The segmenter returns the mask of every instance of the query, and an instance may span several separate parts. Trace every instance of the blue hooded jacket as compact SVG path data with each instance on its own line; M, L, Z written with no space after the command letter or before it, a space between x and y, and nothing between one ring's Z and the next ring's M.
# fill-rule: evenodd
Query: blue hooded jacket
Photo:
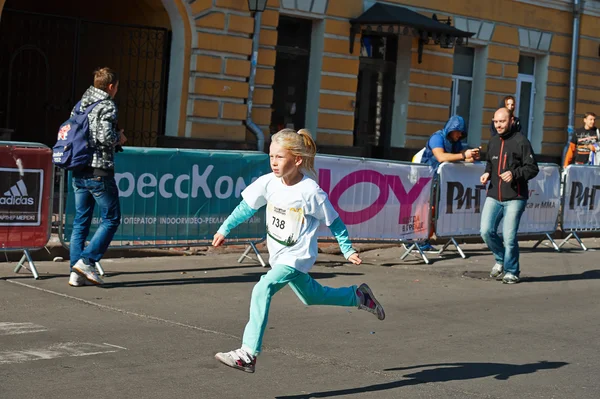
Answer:
M440 163L433 154L433 148L443 148L445 153L452 153L456 154L461 152L464 148L462 141L454 142L447 137L453 131L459 131L462 133L461 140L465 138L467 134L465 127L465 123L463 118L459 116L452 116L447 122L444 128L434 133L427 142L425 150L421 159L421 163L428 164L436 171L440 164Z

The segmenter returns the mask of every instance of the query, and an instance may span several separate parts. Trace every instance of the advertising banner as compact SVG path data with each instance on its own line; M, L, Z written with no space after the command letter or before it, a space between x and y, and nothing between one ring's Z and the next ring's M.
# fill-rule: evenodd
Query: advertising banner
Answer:
M426 165L318 155L316 159L316 166L319 177L319 185L327 193L332 204L348 228L350 238L406 240L418 240L428 238L431 219L430 200L432 178L429 167ZM330 237L331 233L326 226L321 225L318 235Z
M559 166L554 164L539 164L539 172L537 176L529 182L528 186L529 190L529 199L519 227L519 234L536 233L552 233L556 231L559 217L561 200L560 192L561 178Z
M593 230L600 230L600 167L596 166L571 165L566 169L566 173L562 226L563 230L570 231Z
M479 236L480 230L481 212L485 203L487 186L480 183L480 177L485 171L485 162L471 164L459 163L443 163L438 170L439 178L439 194L436 225L436 236L443 237ZM540 171L536 177L529 182L529 198L526 210L522 217L518 234L551 233L556 230L560 207L560 170L557 165L547 164L539 164Z
M34 143L0 142L0 249L37 249L46 245L50 237L51 218L50 211L53 189L53 166L51 160L52 150L41 144Z
M470 164L456 163L442 163L438 169L439 185L439 194L436 227L436 236L443 237L475 236L479 236L480 230L481 211L485 202L487 186L480 183L480 177L485 171L485 163L478 162Z
M41 224L42 212L42 202L44 175L44 169L38 169L0 168L0 193L3 193L0 199L0 226L38 226Z
M114 238L115 241L180 240L210 240L225 219L240 202L243 189L260 176L270 171L268 155L260 152L215 151L126 147L124 152L116 154L116 170L115 177L119 190L122 217L121 224ZM235 229L228 235L229 240L259 238L265 237L264 209ZM70 174L65 227L65 241L70 239L75 212ZM100 224L100 216L97 208L92 224L93 231Z

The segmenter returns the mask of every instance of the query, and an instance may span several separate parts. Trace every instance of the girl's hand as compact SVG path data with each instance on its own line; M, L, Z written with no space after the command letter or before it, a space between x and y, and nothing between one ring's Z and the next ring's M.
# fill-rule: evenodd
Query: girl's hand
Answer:
M225 240L225 236L219 233L216 233L214 236L212 244L214 247L218 247L222 245L223 244Z
M355 252L347 259L354 264L358 265L362 263L362 261L360 258L358 253L356 252Z

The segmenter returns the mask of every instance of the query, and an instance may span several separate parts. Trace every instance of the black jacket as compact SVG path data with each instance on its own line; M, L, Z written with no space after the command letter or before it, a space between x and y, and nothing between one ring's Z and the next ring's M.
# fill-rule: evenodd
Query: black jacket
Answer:
M486 171L486 173L490 173L490 182L487 195L499 201L520 200L525 200L529 198L528 181L532 179L538 174L539 170L530 142L524 135L516 132L510 132L503 135L497 135L491 138L488 145ZM504 182L499 176L506 171L511 171L514 179L509 183Z

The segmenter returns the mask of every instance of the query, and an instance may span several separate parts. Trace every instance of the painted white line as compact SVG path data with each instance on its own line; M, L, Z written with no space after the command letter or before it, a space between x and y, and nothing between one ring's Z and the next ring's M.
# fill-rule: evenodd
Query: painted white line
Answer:
M32 333L47 331L48 329L43 326L30 323L22 323L4 322L0 322L0 335L14 335Z
M127 350L127 348L119 346L106 343L103 343L103 345L105 345L117 348L124 350Z
M67 342L53 345L47 348L0 352L0 364L23 363L28 361L45 360L67 357L75 357L88 356L118 352L112 345L88 343Z
M147 320L151 320L168 324L191 329L203 332L236 339L241 341L241 337L217 331L206 329L199 327L153 316L142 314L121 309L114 307L101 304L90 301L69 295L38 287L18 281L10 280L4 280L10 283L23 286L29 288L77 301L106 310L112 311L141 318Z

